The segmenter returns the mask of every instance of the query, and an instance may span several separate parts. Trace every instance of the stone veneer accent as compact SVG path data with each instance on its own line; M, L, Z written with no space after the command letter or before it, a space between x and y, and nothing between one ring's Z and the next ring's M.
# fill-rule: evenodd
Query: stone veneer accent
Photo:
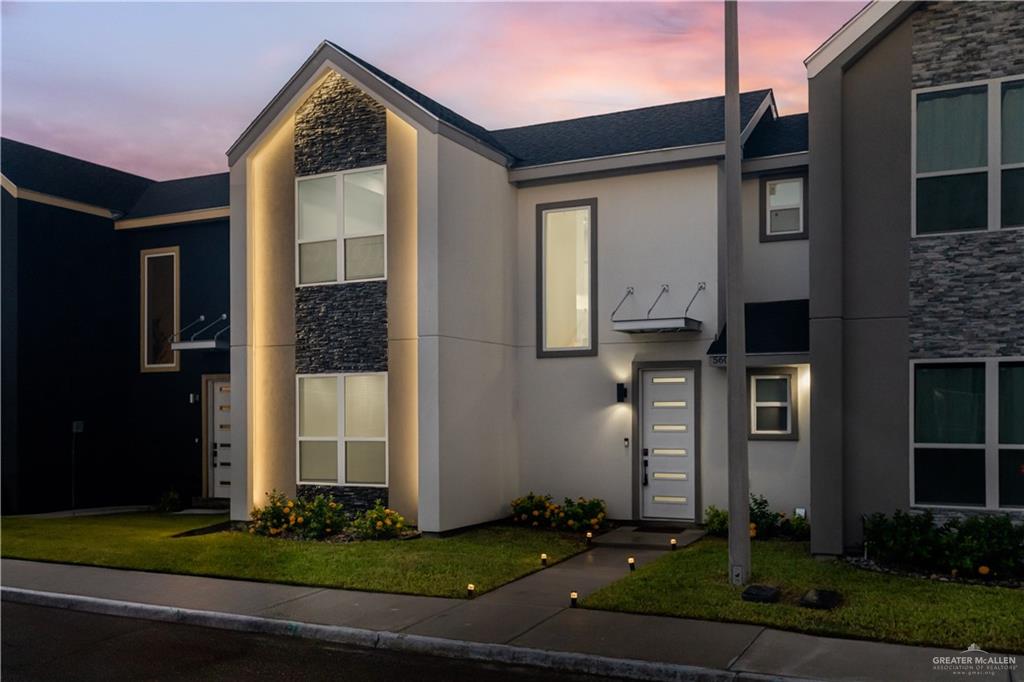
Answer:
M381 105L338 74L330 73L320 87L300 106L295 115L295 169L297 177L385 164L386 160L386 111Z
M304 485L298 485L297 490L297 496L304 500L312 498L319 494L323 494L343 506L343 511L350 514L364 511L373 507L378 498L386 507L388 503L388 489L381 487L355 486Z
M297 288L295 305L296 315L296 374L356 372L379 372L387 370L387 312L386 307L387 281L373 281Z
M912 15L913 47L912 83L915 88L972 81L1013 75L1024 74L1024 4L1017 2L940 2L928 4Z
M910 245L910 286L909 309L910 351L912 357L990 357L1024 355L1024 229L1011 229L1003 231L988 231L912 239Z

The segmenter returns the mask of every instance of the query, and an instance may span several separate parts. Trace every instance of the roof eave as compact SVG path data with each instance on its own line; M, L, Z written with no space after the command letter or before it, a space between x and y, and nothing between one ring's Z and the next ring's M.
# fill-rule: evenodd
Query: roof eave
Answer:
M804 60L808 79L814 78L847 52L867 34L873 30L883 33L903 19L919 3L915 0L872 0ZM843 65L851 59L848 54Z

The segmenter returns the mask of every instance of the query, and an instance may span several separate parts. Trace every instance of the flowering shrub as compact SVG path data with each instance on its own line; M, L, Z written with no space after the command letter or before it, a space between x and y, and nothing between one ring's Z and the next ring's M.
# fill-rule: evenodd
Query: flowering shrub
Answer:
M532 491L528 495L514 499L511 504L513 522L536 528L549 528L577 532L600 529L606 522L606 506L603 500L596 498L589 499L581 497L574 500L567 497L562 505L553 503L550 495L536 495Z
M807 540L810 536L810 526L806 518L800 517L788 518L785 513L772 511L767 500L764 496L751 495L749 508L750 530L750 538L763 539L774 537L796 540ZM727 537L729 528L729 513L712 505L704 511L704 527L707 534L712 536Z
M292 500L278 490L268 493L268 505L254 508L251 513L250 533L269 536L287 535L304 539L322 539L344 528L346 521L342 506L323 495L319 495L309 500Z
M354 535L363 539L385 539L399 537L406 525L406 520L397 512L384 506L379 498L375 503L374 507L357 516L352 522L350 529Z

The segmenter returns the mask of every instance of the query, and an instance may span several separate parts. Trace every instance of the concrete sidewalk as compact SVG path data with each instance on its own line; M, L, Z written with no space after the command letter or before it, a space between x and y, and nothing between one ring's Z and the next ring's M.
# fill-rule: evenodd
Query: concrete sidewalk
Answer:
M596 548L470 601L305 587L12 560L2 560L3 599L234 629L268 632L442 655L532 664L561 669L651 679L753 679L884 680L954 680L932 669L932 657L957 653L945 650L816 637L754 626L568 608L568 591L575 590L583 595L626 574L626 555L634 555L641 564L658 557L662 552ZM974 679L1013 680L1007 673Z

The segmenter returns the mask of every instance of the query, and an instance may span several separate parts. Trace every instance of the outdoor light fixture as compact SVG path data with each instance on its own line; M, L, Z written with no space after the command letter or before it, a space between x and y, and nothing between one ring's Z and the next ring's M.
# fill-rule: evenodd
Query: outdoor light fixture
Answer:
M590 545L592 541L593 537L593 533L591 531L587 531L586 534L586 539L587 545Z
M628 394L627 388L625 383L616 383L616 397L618 403L622 403L626 402Z
M671 538L669 542L670 544L670 548L672 551L676 550L677 546L677 542L676 538Z
M467 597L471 599L474 597L475 591L475 585L471 583L470 582L467 586Z
M541 553L540 557L541 565L543 566L547 566L548 561L548 557L546 553Z
M634 557L630 556L629 558L628 556L627 562L629 566L630 571L635 571L636 566L636 562Z
M570 591L570 606L574 608L577 606L578 600L578 593L575 591Z

